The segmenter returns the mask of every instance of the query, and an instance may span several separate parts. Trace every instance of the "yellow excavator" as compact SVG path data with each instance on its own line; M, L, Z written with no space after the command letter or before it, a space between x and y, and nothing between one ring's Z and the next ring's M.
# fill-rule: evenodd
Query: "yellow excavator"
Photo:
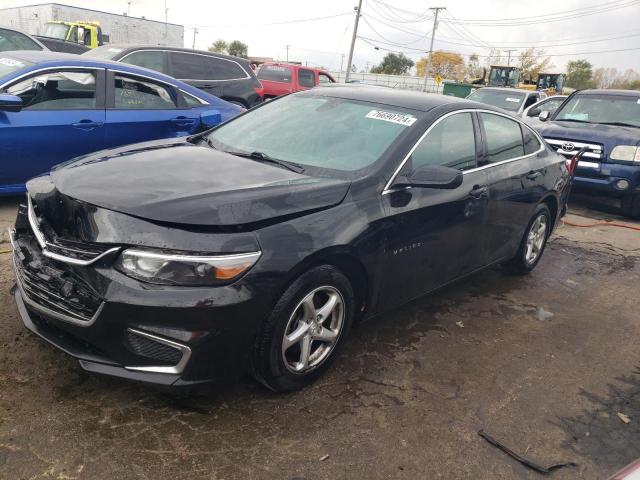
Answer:
M43 36L82 45L89 48L95 48L109 41L107 35L104 35L98 22L53 21L45 24Z

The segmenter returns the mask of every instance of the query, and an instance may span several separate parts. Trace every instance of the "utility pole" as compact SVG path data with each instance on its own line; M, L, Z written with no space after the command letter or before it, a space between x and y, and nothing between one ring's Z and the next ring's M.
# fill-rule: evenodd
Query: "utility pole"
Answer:
M197 28L194 27L193 37L193 41L192 48L195 49L196 37L197 34L199 33Z
M508 59L507 66L510 66L511 52L515 52L518 50L516 49L508 49L503 51L508 53Z
M432 57L435 34L436 33L438 16L440 10L445 10L447 7L434 7L429 9L434 11L434 21L432 30L431 35L430 49L429 50L427 63L426 67L423 88L423 92L426 92L430 70L431 70Z
M341 56L341 61L340 72L343 72L343 68L344 58L345 54L340 54Z
M164 5L165 21L165 25L164 34L165 46L167 43L168 31L168 13L167 0L164 0Z
M354 49L357 36L357 32L358 28L359 20L361 14L362 0L359 0L358 6L353 9L357 12L356 13L354 28L350 48L348 57L347 68L345 76L345 83L349 82L352 65Z
M290 45L286 45L286 61L289 62L289 53Z
M129 0L127 3L127 16L130 16L130 12L132 0Z

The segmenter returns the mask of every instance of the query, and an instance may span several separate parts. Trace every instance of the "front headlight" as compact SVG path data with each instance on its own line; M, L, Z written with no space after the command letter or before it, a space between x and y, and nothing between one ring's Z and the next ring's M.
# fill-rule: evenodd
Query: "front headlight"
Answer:
M640 163L640 147L635 146L623 145L619 145L614 147L610 155L611 160L631 162Z
M187 286L210 286L228 283L244 273L255 264L260 256L261 252L212 256L168 254L132 248L124 251L119 257L114 268L131 277L148 283Z

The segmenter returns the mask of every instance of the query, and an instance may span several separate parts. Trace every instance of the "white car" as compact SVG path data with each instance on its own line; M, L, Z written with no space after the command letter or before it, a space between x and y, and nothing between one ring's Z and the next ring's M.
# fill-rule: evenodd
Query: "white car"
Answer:
M546 98L526 108L521 114L523 120L530 125L535 127L538 124L542 123L538 118L541 112L546 111L550 114L553 114L564 101L568 97L564 95L554 95Z

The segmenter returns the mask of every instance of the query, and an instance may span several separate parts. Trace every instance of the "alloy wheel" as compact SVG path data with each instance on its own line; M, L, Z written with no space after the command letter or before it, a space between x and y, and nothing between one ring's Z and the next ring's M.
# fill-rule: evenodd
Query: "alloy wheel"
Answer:
M345 305L341 292L331 286L322 286L308 293L296 306L287 323L282 341L282 358L287 369L296 374L304 374L315 369L327 359L335 347L342 331L345 318Z
M547 219L544 214L540 214L531 225L527 236L525 254L525 260L530 265L534 264L540 255L545 243L547 234Z

